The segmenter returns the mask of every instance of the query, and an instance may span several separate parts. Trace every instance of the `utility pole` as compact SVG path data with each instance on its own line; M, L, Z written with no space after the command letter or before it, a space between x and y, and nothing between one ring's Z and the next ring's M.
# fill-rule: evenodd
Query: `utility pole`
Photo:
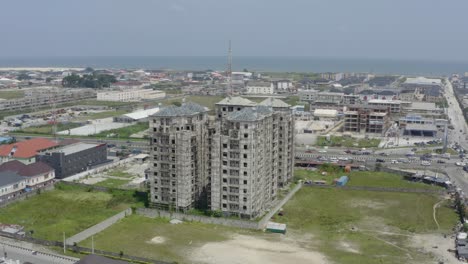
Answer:
M66 252L66 245L65 232L63 232L63 249L64 255Z
M229 93L232 95L232 59L232 53L231 44L231 40L229 40L228 53L228 62L227 69L228 87Z

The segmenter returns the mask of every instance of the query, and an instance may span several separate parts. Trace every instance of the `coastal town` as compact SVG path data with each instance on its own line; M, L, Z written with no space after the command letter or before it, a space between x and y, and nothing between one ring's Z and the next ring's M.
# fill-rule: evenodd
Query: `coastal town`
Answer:
M468 75L460 73L447 77L433 77L355 73L324 73L292 74L246 71L159 71L140 69L7 69L0 71L1 122L0 169L0 233L4 255L21 259L38 258L39 263L104 263L102 258L114 258L117 263L166 263L185 262L191 259L201 263L227 262L236 255L243 255L249 264L252 253L263 261L275 257L278 264L288 259L298 263L329 263L347 258L349 262L372 263L374 257L362 240L366 236L374 240L374 246L394 253L379 257L389 263L398 260L425 263L432 261L455 263L468 257L466 241L465 195L468 191L466 150L467 142L465 115ZM143 236L143 240L130 245L126 239ZM256 247L245 251L249 241L256 241ZM316 237L321 244L314 244L306 234ZM332 251L323 248L330 243L335 244ZM388 210L402 213L387 215ZM281 253L273 249L289 248Z

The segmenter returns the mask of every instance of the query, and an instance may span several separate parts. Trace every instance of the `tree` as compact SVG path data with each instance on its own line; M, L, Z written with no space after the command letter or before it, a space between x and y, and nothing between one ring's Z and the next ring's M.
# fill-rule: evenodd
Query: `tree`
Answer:
M31 78L28 74L24 73L22 73L18 75L17 78L19 80L30 80Z
M176 101L171 104L179 107L181 106L181 102Z
M94 69L90 67L86 67L84 71L85 72L90 73L94 72Z

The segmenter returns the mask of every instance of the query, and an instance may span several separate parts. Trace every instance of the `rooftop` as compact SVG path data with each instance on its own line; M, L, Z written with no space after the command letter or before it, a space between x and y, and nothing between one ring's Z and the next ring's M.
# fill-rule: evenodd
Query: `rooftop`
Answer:
M23 176L28 177L35 176L41 174L50 172L54 170L53 168L46 164L42 162L36 162L31 164L27 164L27 165L19 161L15 160L11 160L0 165L0 172L6 172L8 171L17 173L19 176Z
M376 99L372 99L367 102L371 103L390 104L401 104L401 101L399 100L392 100Z
M233 121L253 121L261 119L274 111L270 108L272 107L262 106L258 106L256 107L251 107L242 109L242 110L230 113L227 117L228 120Z
M100 144L83 143L82 142L78 143L69 145L53 150L54 153L59 152L64 153L64 155L68 155L72 154L89 149L94 148L100 145Z
M428 131L437 131L437 128L435 124L407 124L405 129L407 130L411 130Z
M108 258L102 256L96 255L91 254L84 257L76 263L79 264L129 264L129 262L124 261L120 260L116 260Z
M290 106L290 105L281 100L274 98L270 97L259 103L259 105L266 106L268 106L276 108L289 108Z
M23 180L25 179L14 172L10 171L3 171L5 172L0 172L0 187L8 185L14 184Z
M28 140L0 146L0 156L7 157L5 156L10 156L13 158L29 158L33 157L40 151L48 149L53 147L58 146L58 144L50 140L42 138L36 138Z
M407 84L426 85L441 85L441 80L439 79L434 79L423 77L417 77L415 78L407 78L405 82L403 83Z
M193 115L206 112L208 111L208 109L198 104L190 102L186 102L188 103L183 103L180 107L173 105L165 107L164 107L152 116L160 117L181 116Z
M123 116L130 118L134 120L139 120L147 118L152 115L156 114L160 109L158 108L153 108L149 109L143 110L132 112L133 113L124 114Z
M233 105L238 106L236 105L243 106L253 106L257 105L256 103L245 98L241 97L231 97L229 96L220 101L221 102L216 103L216 105Z
M412 102L410 107L408 107L408 109L417 110L436 110L437 108L435 104L436 103L428 102Z

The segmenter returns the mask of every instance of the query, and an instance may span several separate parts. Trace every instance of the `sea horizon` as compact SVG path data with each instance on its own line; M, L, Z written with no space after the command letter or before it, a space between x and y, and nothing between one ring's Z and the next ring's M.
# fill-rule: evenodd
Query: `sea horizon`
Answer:
M468 71L468 62L460 61L419 60L389 59L317 57L299 56L234 56L232 65L233 71L241 71L245 69L256 72L345 72L383 74L394 74L436 76L447 76L455 73L462 74ZM211 70L224 71L227 67L227 56L221 56L7 56L0 58L0 68L80 68L91 67L96 68L129 69L172 70L188 71Z

